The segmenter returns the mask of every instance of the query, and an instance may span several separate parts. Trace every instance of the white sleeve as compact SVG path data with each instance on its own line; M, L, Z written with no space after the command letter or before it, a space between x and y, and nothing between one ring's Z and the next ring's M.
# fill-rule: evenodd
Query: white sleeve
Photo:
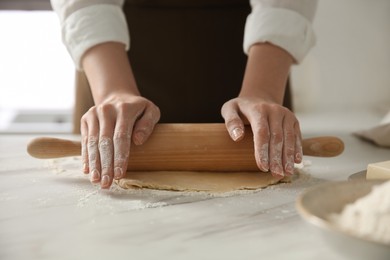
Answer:
M248 54L250 48L253 44L261 42L268 42L282 48L291 54L297 63L301 62L310 49L315 43L315 35L313 31L311 23L313 19L317 4L317 0L250 0L252 11L247 18L245 28L243 48L245 53Z
M62 37L63 41L75 63L77 68L81 70L81 61L82 57L87 50L96 45L105 42L119 42L125 44L127 50L129 49L130 41L126 19L122 9L124 0L51 0L52 7L59 17L61 25Z

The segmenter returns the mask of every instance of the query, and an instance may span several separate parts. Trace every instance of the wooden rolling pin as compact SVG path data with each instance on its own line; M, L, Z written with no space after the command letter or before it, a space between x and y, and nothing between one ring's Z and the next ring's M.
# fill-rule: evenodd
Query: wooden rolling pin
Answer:
M230 137L226 129L224 124L157 124L153 133L145 144L139 146L133 145L131 147L128 166L128 170L137 171L160 171L164 170L177 171L259 171L255 161L253 143L253 135L249 126L245 130L245 135L244 139L238 142L234 142ZM32 156L38 158L54 158L70 156L77 156L81 154L81 142L52 138L43 137L32 140L28 146L28 153ZM303 140L303 151L304 155L312 156L329 157L336 156L343 152L344 146L343 142L339 138L331 137L317 137Z

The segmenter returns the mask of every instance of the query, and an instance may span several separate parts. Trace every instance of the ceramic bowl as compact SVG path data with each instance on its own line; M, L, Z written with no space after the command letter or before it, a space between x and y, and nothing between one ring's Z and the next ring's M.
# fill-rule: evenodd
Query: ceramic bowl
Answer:
M366 195L370 192L373 186L385 182L376 180L355 180L351 181L330 182L310 188L302 193L297 200L296 206L301 217L317 230L330 245L347 259L390 259L390 244L380 243L366 238L362 238L342 230L330 222L327 218L333 213L340 213L345 205L349 204Z

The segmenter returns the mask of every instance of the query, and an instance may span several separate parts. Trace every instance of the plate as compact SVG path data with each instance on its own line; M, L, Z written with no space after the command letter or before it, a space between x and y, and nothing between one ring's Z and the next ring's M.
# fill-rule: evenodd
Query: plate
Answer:
M302 218L322 236L327 242L333 248L348 259L384 259L388 260L390 255L390 244L381 243L368 239L359 237L344 231L335 226L328 220L328 216L334 213L340 213L346 204L352 203L359 198L368 194L371 190L373 186L385 182L382 180L358 180L354 181L350 181L330 182L310 188L302 193L297 200L296 205L298 211Z

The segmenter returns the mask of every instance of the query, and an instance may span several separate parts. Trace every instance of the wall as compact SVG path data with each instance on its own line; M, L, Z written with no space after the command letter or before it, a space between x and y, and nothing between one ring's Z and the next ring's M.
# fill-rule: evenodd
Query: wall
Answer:
M317 36L317 44L299 66L294 66L292 73L292 80L294 88L295 107L297 112L314 111L377 110L383 112L390 107L390 0L320 0L313 26Z
M73 63L62 42L58 18L52 11L0 11L0 30L1 34L0 53L0 133L7 133L70 132L72 128L70 124L74 101L74 78L75 72Z
M0 0L0 9L3 10L51 10L51 7L50 0Z

